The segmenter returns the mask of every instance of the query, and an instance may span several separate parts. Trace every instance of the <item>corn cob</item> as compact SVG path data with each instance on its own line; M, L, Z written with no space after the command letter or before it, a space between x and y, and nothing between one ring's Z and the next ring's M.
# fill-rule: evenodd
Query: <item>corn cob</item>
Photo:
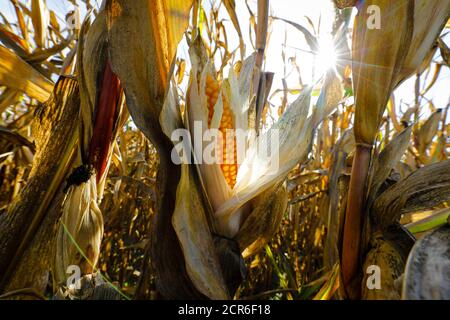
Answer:
M117 76L113 73L110 62L108 60L105 65L99 100L96 109L96 114L93 128L93 132L89 147L89 164L93 165L97 173L97 184L101 179L106 169L112 142L114 138L115 133L114 131L120 110L122 90L120 82Z
M236 183L237 169L238 171L236 148L236 140L232 132L235 128L233 114L228 101L227 100L224 95L222 95L223 103L223 112L219 127L219 131L223 134L219 138L217 152L218 150L217 158L220 162L222 171L227 182L232 189ZM207 103L209 112L208 119L208 125L210 128L219 92L219 82L215 80L210 76L208 75L206 79L206 89Z

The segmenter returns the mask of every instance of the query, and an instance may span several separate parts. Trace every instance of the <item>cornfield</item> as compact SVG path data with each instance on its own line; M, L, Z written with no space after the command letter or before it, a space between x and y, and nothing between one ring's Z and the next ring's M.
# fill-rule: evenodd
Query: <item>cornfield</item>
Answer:
M1 0L0 21L0 299L75 300L185 299L288 300L350 300L450 299L450 114L449 0L323 0L330 10L324 21L305 16L309 1L296 1L295 20L276 14L285 0L104 0L101 4L88 0L61 0L55 8L50 0ZM322 27L328 22L331 47L324 47ZM276 34L284 29L284 38Z

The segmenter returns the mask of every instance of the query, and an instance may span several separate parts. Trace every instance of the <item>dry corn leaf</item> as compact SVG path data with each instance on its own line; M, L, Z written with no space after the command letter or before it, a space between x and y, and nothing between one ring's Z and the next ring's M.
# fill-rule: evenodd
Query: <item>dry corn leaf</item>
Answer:
M26 146L33 152L35 152L35 148L34 143L30 142L27 138L23 137L20 133L12 131L6 127L0 125L0 137L6 140L15 145L20 146Z
M129 110L136 124L159 149L161 141L158 125L159 118L163 103L169 83L171 67L178 43L181 39L189 20L189 12L192 5L192 1L171 0L167 1L156 0L151 3L144 0L129 1L119 0L112 0L107 3L110 55L114 72L119 76L125 91Z
M45 102L49 98L53 88L53 83L36 70L14 53L2 46L0 46L0 85L3 85L9 88L21 91L25 93L29 96L41 102Z
M11 1L14 7L16 13L17 19L23 38L25 41L25 49L28 53L29 51L29 39L28 28L25 22L25 20L22 12L17 4L17 0L12 0L14 1Z
M445 43L442 39L439 39L438 44L440 49L441 55L443 59L445 64L449 67L450 67L450 49Z
M243 222L235 238L238 242L241 249L243 257L246 258L256 253L266 245L272 238L277 231L287 207L287 194L285 185L277 185L258 196L252 201L254 209Z
M448 252L450 251L450 226L446 225L427 234L417 241L410 254L406 266L402 294L402 299L415 300L450 300L450 284L449 280L450 260Z
M415 171L405 178L399 181L382 193L375 201L372 208L372 215L374 219L374 223L383 230L399 219L401 214L428 209L450 199L450 161L446 160L438 163L428 165Z
M317 103L316 112L316 116L319 122L315 123L315 127L324 119L330 115L336 108L337 106L342 100L344 94L344 90L341 81L334 70L331 70L326 73L323 85Z
M1 95L0 96L0 114L3 113L6 108L20 101L22 94L21 92L10 88L5 88Z
M356 106L354 131L357 142L372 145L378 131L381 119L395 82L397 69L401 67L407 54L413 31L413 2L409 0L401 0L394 2L387 0L373 0L363 2L355 21L353 37L353 70L355 101ZM368 28L367 24L371 16L368 7L372 5L379 6L381 13L380 18L381 28ZM384 46L378 45L382 38Z
M48 10L46 4L44 0L32 0L31 4L31 16L34 29L34 39L36 44L39 48L43 48L45 45L45 41L47 37L47 28L49 24L49 15Z
M426 150L438 132L440 123L442 118L442 110L438 110L432 114L420 128L416 136L419 154L424 156Z
M390 141L382 151L373 161L370 183L370 187L368 189L368 204L370 205L377 194L382 185L389 176L393 168L395 168L401 159L409 145L412 131L412 126L405 129Z
M5 28L3 25L0 25L0 39L2 43L6 46L11 49L20 56L22 57L26 56L27 52L26 49L27 45L28 45L26 41L14 33Z
M181 178L177 190L176 203L174 212L172 218L172 222L183 250L187 271L189 276L199 291L206 296L212 299L228 299L227 291L214 245L205 211L202 202L202 198L199 193L190 168L188 165L182 165Z
M325 266L331 270L335 264L339 261L339 240L342 224L343 217L340 216L339 206L341 197L342 198L346 199L347 194L342 194L342 189L340 186L340 179L345 172L347 159L350 153L354 150L355 146L354 136L352 130L348 129L341 138L337 141L332 153L332 159L328 175L329 179L328 186L328 190L329 199L326 223L327 221L327 236L324 248L324 260Z
M407 56L404 61L403 65L397 77L396 86L420 68L423 62L429 54L430 50L435 50L436 41L450 16L450 1L439 1L419 0L409 1L414 6L413 21L413 33Z
M235 1L233 0L223 0L223 2L232 22L234 27L236 30L238 34L239 38L241 57L243 59L245 55L245 46L238 18L236 14L235 7Z

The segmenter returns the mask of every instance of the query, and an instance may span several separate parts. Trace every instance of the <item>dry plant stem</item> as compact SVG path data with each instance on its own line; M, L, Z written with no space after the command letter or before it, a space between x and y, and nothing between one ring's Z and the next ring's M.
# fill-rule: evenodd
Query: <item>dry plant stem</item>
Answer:
M264 55L266 44L267 33L268 25L268 18L269 0L258 0L258 17L256 37L256 45L257 53L255 66L259 72L255 77L254 82L254 87L258 90L255 92L257 101L256 102L256 107L257 113L255 126L258 131L263 106L264 108L264 101L262 101L261 96L264 95L264 92L260 92L264 89L264 85L262 79L264 76L262 71L262 67L264 59Z
M357 278L359 267L361 246L361 236L363 224L363 216L365 185L369 169L371 154L371 147L367 145L358 144L356 150L353 162L351 177L350 181L348 199L344 228L342 254L342 273L344 288L350 299L358 299L360 294L360 287L359 282L354 280Z
M16 271L17 265L22 255L34 237L42 221L48 213L48 209L57 191L63 182L72 158L71 151L76 140L74 133L76 128L79 106L78 84L70 79L61 79L56 85L53 96L46 104L42 106L40 114L35 121L39 123L36 129L37 150L33 165L27 185L14 200L9 209L7 214L0 216L0 269L0 293L4 290L10 280L10 276Z

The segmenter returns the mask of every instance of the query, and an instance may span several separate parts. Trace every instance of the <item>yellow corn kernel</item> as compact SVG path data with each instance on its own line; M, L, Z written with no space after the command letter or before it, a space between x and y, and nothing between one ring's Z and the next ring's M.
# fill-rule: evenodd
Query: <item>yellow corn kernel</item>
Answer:
M223 111L219 129L222 134L222 138L218 141L219 147L218 157L221 161L221 168L224 175L225 179L230 187L233 188L236 182L237 171L236 138L228 132L235 128L234 124L233 115L228 101L223 95ZM206 79L206 86L205 91L207 98L208 108L209 112L208 117L208 126L210 127L212 118L214 114L214 107L217 101L219 92L219 82L208 75ZM230 159L226 158L230 156Z

